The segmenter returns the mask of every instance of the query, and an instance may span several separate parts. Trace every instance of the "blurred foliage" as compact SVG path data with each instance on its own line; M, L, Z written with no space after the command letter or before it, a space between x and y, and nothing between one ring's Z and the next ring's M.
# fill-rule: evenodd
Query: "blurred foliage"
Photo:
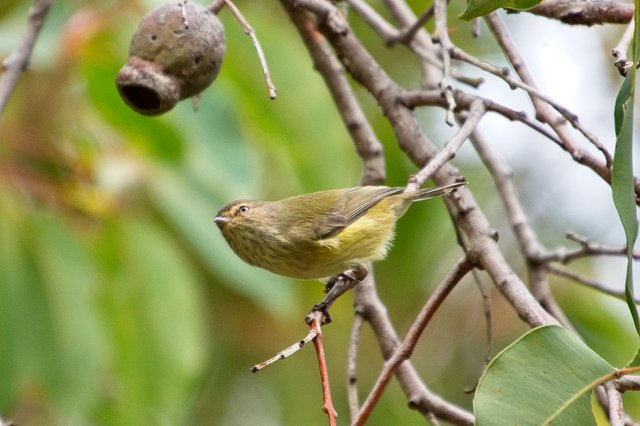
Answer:
M327 92L292 25L279 7L269 2L236 2L258 33L279 92L277 101L270 101L252 44L228 10L220 13L227 34L227 53L220 76L199 100L197 112L188 100L160 118L135 115L120 99L114 85L115 75L126 59L129 39L140 17L161 1L55 1L28 71L23 74L0 125L0 416L21 425L82 424L129 425L151 424L238 425L324 424L319 381L313 351L307 350L254 376L248 368L305 335L304 313L322 297L321 284L288 281L240 262L226 245L212 221L217 210L229 200L246 197L273 199L298 193L357 184L362 166ZM380 293L402 335L432 288L459 253L443 203L436 201L415 206L398 225L398 236L388 259L377 266ZM447 398L470 408L471 396L462 391L476 382L483 367L485 325L480 296L471 281L465 281L450 297L427 330L413 360L432 388ZM596 312L601 298L588 293L590 312L572 303L570 315L589 342L616 361L631 355L618 345L629 333L606 309ZM350 295L333 308L334 323L326 329L325 341L336 404L343 420L347 417L344 365L351 318ZM389 185L402 185L415 169L397 148L391 131L367 93L357 91L386 149ZM415 61L401 46L390 50L356 20L355 24L373 52L401 82L417 87L419 80ZM0 6L0 58L8 55L23 33L29 0L13 0ZM406 401L397 384L391 384L369 424L423 424L424 418L406 408ZM494 291L494 353L525 330L503 299ZM365 329L359 363L363 396L377 376L381 362L373 335ZM487 176L475 162L463 164L472 187L492 202L490 185L480 184ZM468 38L468 24L456 22L459 37ZM563 299L579 300L573 288Z

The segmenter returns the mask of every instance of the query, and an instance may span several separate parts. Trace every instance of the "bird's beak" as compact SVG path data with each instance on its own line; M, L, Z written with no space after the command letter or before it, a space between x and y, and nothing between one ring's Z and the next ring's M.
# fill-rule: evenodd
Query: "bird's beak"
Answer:
M214 220L214 221L218 227L221 227L227 223L231 221L230 220L228 217L222 216L216 216Z

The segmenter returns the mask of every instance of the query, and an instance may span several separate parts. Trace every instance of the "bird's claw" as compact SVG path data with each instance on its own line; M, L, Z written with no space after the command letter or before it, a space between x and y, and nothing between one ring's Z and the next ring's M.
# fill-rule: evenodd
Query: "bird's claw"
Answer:
M313 306L313 307L310 312L321 312L322 314L321 325L325 325L330 323L332 322L332 318L329 312L329 307L326 302L323 301L319 303Z
M325 285L325 292L327 295L323 300L312 308L311 312L322 312L322 325L328 324L332 322L331 316L329 313L329 309L335 300L346 291L351 288L358 282L361 282L367 276L368 272L365 266L361 265L355 265L345 271L330 278Z

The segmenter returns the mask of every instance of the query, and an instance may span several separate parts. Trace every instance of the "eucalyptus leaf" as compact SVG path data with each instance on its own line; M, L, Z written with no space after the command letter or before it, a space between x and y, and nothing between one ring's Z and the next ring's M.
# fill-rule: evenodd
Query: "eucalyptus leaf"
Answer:
M633 249L638 233L638 225L633 167L633 136L634 114L635 84L636 71L633 66L625 79L616 98L614 110L614 116L616 135L616 144L612 168L612 190L613 200L625 233L626 241L627 264L625 286L625 296L636 330L640 336L640 322L634 300L633 275ZM638 45L637 17L636 13L636 31L634 45ZM633 53L633 63L638 62L637 53ZM635 46L632 50L636 52Z
M477 425L490 425L495 426L521 424L554 424L583 426L595 423L591 407L591 391L600 379L616 370L583 343L575 334L560 326L543 326L530 331L499 353L486 369L479 382L474 399L474 409Z

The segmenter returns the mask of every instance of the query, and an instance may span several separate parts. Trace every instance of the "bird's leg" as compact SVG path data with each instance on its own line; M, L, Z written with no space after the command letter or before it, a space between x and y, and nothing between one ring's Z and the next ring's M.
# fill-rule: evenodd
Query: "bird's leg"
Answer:
M365 266L361 265L356 265L329 279L325 285L326 295L322 301L314 306L311 311L320 311L323 315L323 325L330 323L332 319L329 313L329 309L335 301L343 294L355 286L359 282L363 280L367 276L368 272Z

